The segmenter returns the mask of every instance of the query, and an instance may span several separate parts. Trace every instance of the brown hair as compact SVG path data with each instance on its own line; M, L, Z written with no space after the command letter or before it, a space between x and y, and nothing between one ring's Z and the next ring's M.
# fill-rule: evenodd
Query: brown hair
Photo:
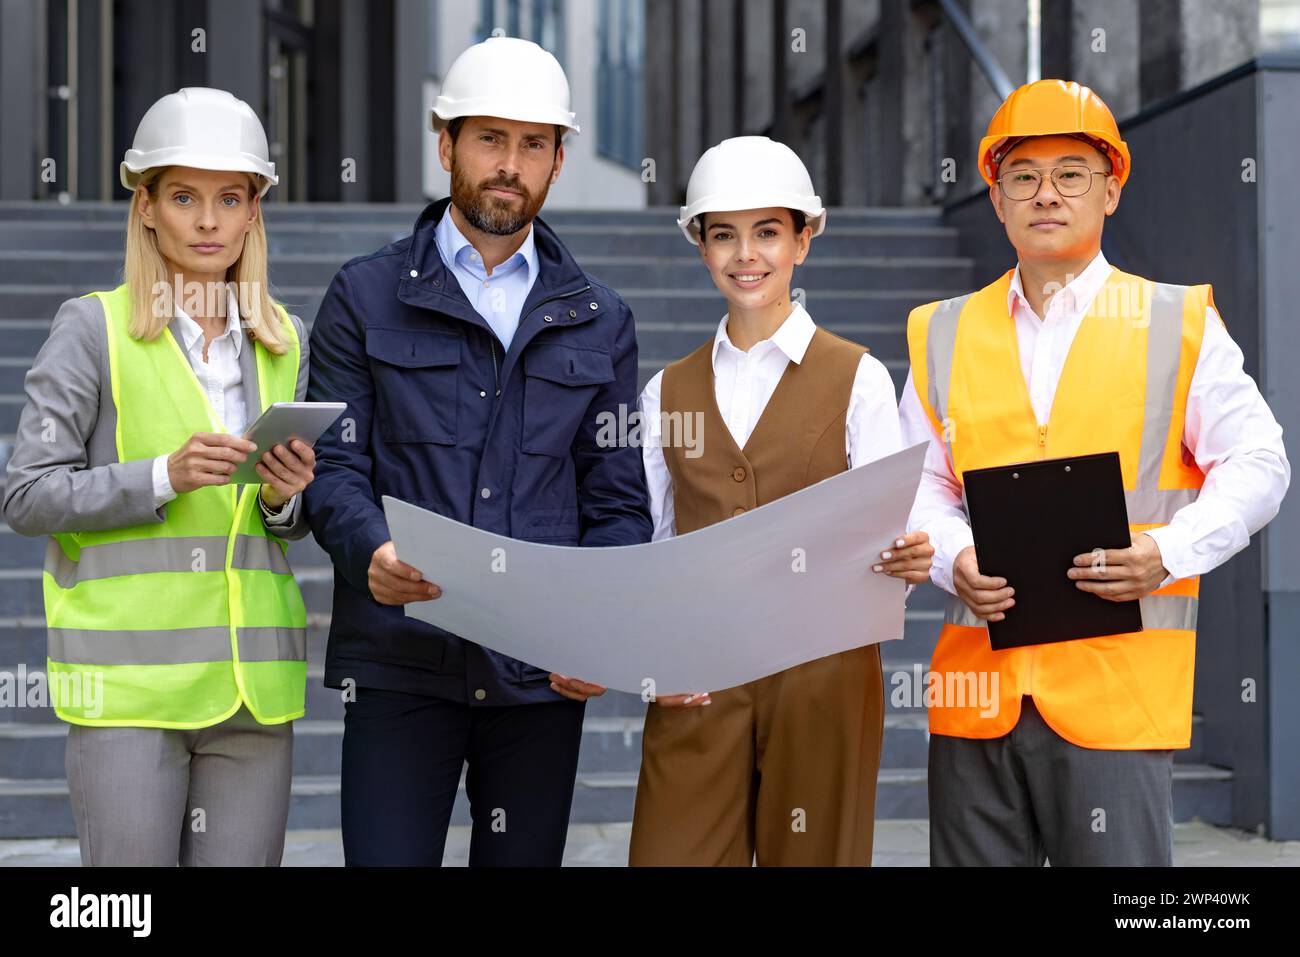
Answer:
M448 122L446 129L454 146L457 142L460 132L468 117L456 117ZM555 154L557 154L566 128L558 124L554 125L555 135Z
M801 210L790 208L787 209L791 216L795 234L797 235L801 233L807 225L807 215ZM705 240L704 218L704 214L700 214L696 219L700 242L702 246Z

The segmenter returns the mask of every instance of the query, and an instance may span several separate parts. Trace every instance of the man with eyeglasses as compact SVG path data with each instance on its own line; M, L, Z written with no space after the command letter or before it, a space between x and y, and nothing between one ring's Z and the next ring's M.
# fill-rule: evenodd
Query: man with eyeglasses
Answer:
M1172 751L1190 746L1198 577L1230 559L1276 514L1291 477L1280 429L1216 311L1210 287L1161 284L1114 269L1100 252L1104 219L1116 211L1131 159L1108 107L1090 90L1075 83L1046 79L1015 90L994 117L980 146L980 169L1019 261L1016 268L975 293L916 308L907 322L911 369L899 410L906 444L929 440L925 469L909 526L927 532L935 549L931 578L950 595L931 668L946 689L967 675L996 690L994 709L956 697L929 708L929 798L932 865L1170 865L1172 861ZM1117 450L1120 454L1132 546L1078 555L1062 572L1081 589L1112 601L1140 600L1143 631L992 651L985 623L1014 615L1016 582L981 574L965 507L962 475L970 469Z

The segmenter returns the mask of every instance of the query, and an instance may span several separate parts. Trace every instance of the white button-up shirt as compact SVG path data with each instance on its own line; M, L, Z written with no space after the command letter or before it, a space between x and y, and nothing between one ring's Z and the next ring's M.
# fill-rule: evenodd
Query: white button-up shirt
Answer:
M496 334L507 351L521 319L522 308L538 276L538 264L535 246L535 235L531 223L518 250L487 275L481 256L454 223L449 205L435 231L436 245L444 264L450 269L468 300Z
M1182 441L1207 477L1196 501L1177 511L1169 525L1146 532L1157 544L1169 575L1162 583L1209 572L1248 545L1249 538L1276 515L1289 483L1290 469L1282 442L1282 430L1251 377L1243 371L1243 355L1212 306L1208 308L1202 344L1190 385ZM1024 294L1018 265L1008 291L1008 310L1014 321L1022 369L1038 425L1048 422L1057 387L1074 337L1112 268L1100 252L1084 271L1050 298L1044 318L1037 317ZM926 415L909 372L899 408L906 445L929 440L920 489L909 521L909 530L926 530L935 549L931 577L935 584L956 595L951 571L956 555L974 542L961 491L940 436Z
M817 327L803 306L797 304L772 337L758 342L746 353L733 345L728 335L726 316L720 322L713 344L712 360L718 409L738 447L744 448L789 363L801 363ZM864 354L856 371L847 412L845 435L846 454L851 467L857 467L899 451L902 447L893 383L884 365L870 354ZM672 480L661 448L661 390L663 371L658 372L649 382L639 398L644 434L643 453L653 524L653 541L676 535Z
M228 289L226 329L207 345L207 358L204 357L204 333L202 327L177 304L176 313L182 342L178 343L186 356L201 388L211 404L220 423L233 435L241 435L248 424L248 415L242 387L242 372L239 362L244 340L236 294ZM177 494L171 485L167 467L168 454L163 454L154 459L152 474L156 509L175 498ZM273 512L263 506L266 522L278 525L291 523L298 506L299 496L295 495L281 508ZM259 449L252 454L260 456L267 450Z

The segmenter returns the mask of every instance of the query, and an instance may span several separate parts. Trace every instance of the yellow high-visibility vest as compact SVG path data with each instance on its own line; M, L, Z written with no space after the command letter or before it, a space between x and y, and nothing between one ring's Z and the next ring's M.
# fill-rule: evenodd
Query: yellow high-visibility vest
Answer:
M57 716L75 724L193 729L219 723L245 705L261 724L282 723L304 715L306 670L306 615L302 598L285 556L287 544L267 532L256 504L259 485L204 487L178 496L167 505L165 521L103 531L56 534L48 542L43 578L49 642L47 670ZM178 449L195 431L225 432L170 329L148 343L128 335L129 297L126 285L96 294L104 309L119 462L147 459ZM260 406L294 399L301 350L293 324L276 305L292 345L282 356L255 343Z
M1112 451L1119 452L1131 532L1136 533L1167 524L1178 509L1196 499L1205 477L1182 443L1188 391L1201 346L1211 287L1158 284L1114 269L1082 321L1068 354L1047 424L1039 427L1021 368L1014 321L1007 308L1011 271L977 293L913 309L907 327L913 382L931 423L942 436L954 474L960 482L965 470ZM930 733L984 739L1005 735L1018 723L1022 695L1031 695L1043 718L1060 736L1080 746L1101 749L1176 749L1190 746L1199 577L1176 580L1140 600L1144 631L997 651L991 650L986 625L957 598L950 595L931 670L946 690L968 688L971 679L998 685L997 705L990 716L968 695L948 696L929 711Z

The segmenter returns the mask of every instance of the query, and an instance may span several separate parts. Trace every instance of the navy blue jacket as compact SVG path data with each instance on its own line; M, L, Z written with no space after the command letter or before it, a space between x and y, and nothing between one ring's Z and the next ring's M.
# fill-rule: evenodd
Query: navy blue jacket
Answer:
M428 206L417 219L412 235L342 266L326 293L311 333L308 401L345 401L349 408L317 444L315 478L304 494L304 506L315 537L333 560L336 575L324 683L405 691L486 706L558 700L546 672L405 616L402 607L378 605L368 591L367 572L373 552L391 537L380 502L386 494L488 531L530 541L591 548L649 542L652 530L639 447L599 447L600 412L625 420L637 401L637 349L632 312L615 292L584 273L548 225L533 221L539 270L508 352L464 295L436 249L435 227L450 204L445 198ZM438 569L423 569L435 583Z

